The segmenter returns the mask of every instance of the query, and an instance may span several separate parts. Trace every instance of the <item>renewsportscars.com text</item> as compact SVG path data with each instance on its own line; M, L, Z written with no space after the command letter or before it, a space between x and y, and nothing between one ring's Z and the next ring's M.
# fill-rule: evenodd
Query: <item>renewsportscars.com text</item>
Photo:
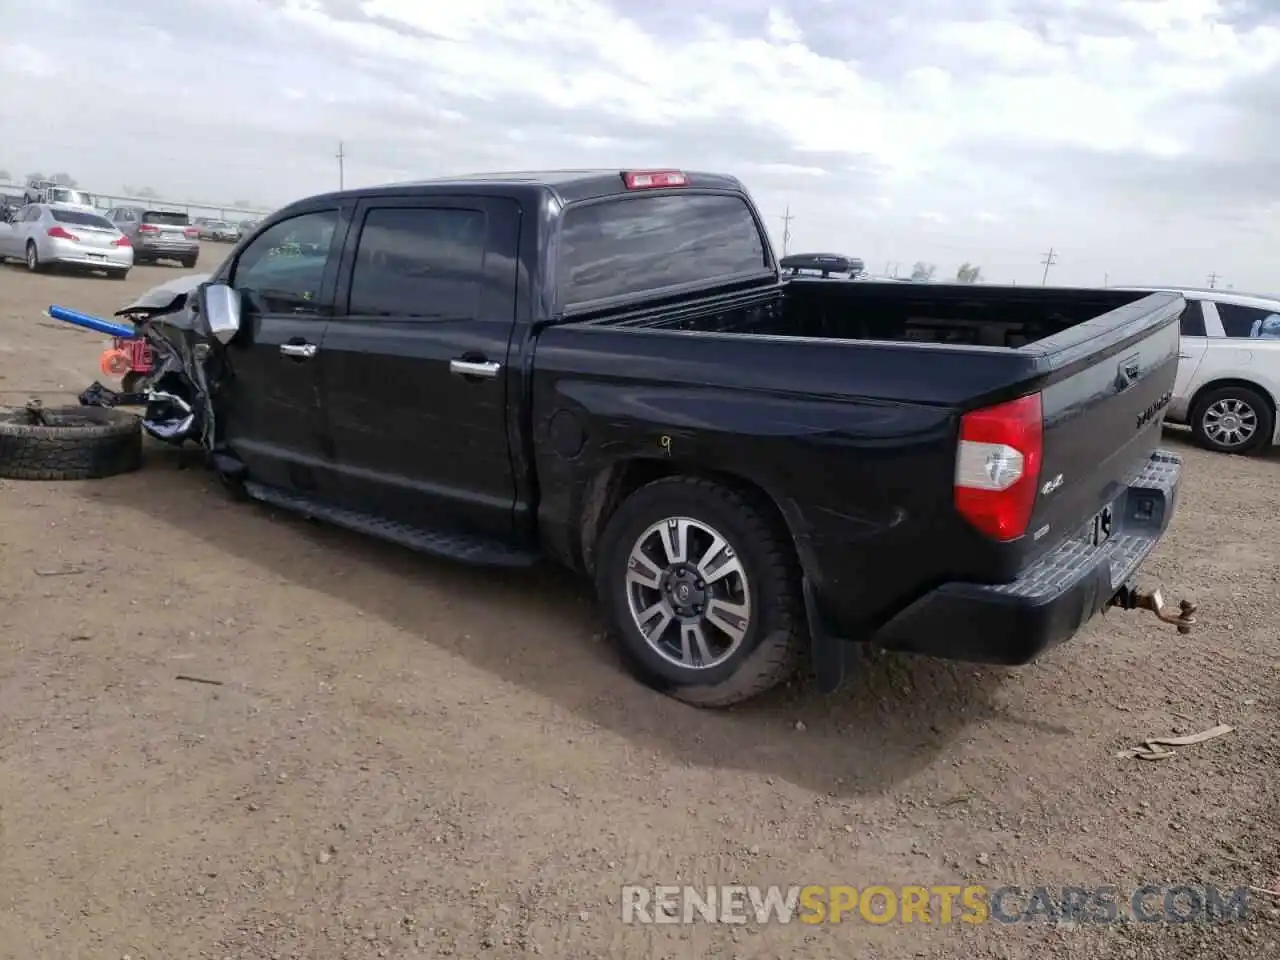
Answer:
M874 924L967 924L1047 922L1087 924L1216 922L1247 919L1249 910L1248 887L1221 889L1210 885L1146 885L1127 891L1115 885L1050 887L959 885L852 886L846 885L767 886L727 885L703 887L672 885L623 887L621 901L623 922L644 924L738 923L827 924L858 922Z

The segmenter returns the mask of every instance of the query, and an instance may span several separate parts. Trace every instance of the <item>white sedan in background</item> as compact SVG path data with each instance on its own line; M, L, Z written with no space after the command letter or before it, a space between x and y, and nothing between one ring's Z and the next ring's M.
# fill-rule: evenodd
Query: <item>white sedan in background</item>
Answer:
M1166 416L1167 422L1189 425L1198 443L1210 450L1235 454L1258 454L1280 442L1277 409L1280 399L1280 297L1247 295L1214 289L1158 288L1182 294L1187 305L1182 315L1179 362L1173 394Z
M0 225L0 262L7 258L21 259L32 273L52 266L74 267L104 271L113 278L124 279L134 264L134 250L128 238L102 215L86 210L36 202L19 209L9 223Z

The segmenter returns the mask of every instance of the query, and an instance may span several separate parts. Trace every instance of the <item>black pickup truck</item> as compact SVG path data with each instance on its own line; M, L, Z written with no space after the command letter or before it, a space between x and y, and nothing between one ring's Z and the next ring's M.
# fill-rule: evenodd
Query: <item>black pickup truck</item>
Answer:
M119 312L140 319L158 358L145 390L147 430L168 440L198 440L232 491L426 551L480 564L524 565L546 556L593 577L603 611L628 660L644 679L693 704L717 707L750 697L786 679L806 655L827 691L844 677L848 640L980 663L1025 664L1110 606L1147 607L1186 633L1194 607L1170 613L1160 596L1133 588L1134 573L1172 520L1182 464L1157 446L1178 363L1180 294L782 279L760 215L737 179L704 173L618 170L499 174L354 190L309 198L278 211L242 240L215 274L167 284Z

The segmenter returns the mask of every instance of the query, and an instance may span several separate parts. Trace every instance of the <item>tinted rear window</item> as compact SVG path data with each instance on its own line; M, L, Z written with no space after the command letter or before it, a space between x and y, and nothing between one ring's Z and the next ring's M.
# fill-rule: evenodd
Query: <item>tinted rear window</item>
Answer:
M186 227L190 224L189 215L182 213L163 211L145 211L142 217L142 223L159 225L180 226Z
M50 210L53 219L61 223L83 226L96 227L104 229L114 230L115 226L103 217L92 213L66 209L52 208Z
M746 202L738 196L688 194L622 198L565 210L559 264L561 297L565 307L619 296L659 291L686 284L728 279L758 272L766 266L766 256L759 230Z

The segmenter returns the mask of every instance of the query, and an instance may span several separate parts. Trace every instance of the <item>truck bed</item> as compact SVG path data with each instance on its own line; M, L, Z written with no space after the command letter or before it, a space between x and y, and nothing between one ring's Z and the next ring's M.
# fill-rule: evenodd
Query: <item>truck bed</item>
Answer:
M842 280L798 279L766 292L755 292L703 309L670 310L661 308L594 321L622 327L844 340L967 345L1017 349L1048 338L1144 298L1145 293L1116 290L887 283Z
M653 450L673 458L685 453L809 504L812 517L796 522L815 550L830 549L848 578L827 586L847 621L861 611L890 612L913 598L922 565L933 582L1009 583L1114 505L1156 450L1177 364L1182 296L1106 290L980 287L806 280L554 324L539 335L533 395L535 423L556 409L577 409L607 437L608 456L626 453L619 430L653 434ZM1038 495L1026 536L998 544L967 528L952 509L957 436L964 414L1034 394L1040 397L1044 433ZM562 470L549 456L537 465L552 490Z

